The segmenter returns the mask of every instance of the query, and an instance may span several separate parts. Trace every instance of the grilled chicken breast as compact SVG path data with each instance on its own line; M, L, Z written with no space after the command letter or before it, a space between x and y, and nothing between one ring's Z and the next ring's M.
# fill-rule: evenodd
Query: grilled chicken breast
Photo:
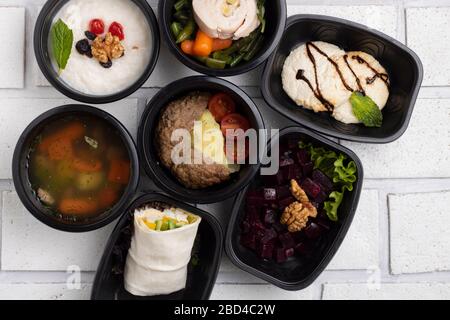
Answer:
M364 52L346 52L332 44L318 41L304 44L293 50L285 61L282 72L282 82L284 90L293 101L298 105L316 112L329 111L335 119L347 124L360 122L353 113L349 98L354 91L362 91L376 103L380 109L385 108L389 95L389 78L385 69L373 56Z
M200 29L211 37L215 38L228 39L232 38L235 40L247 36L258 27L260 23L257 14L257 5L256 0L237 0L233 1L221 0L193 0L193 7L194 17Z

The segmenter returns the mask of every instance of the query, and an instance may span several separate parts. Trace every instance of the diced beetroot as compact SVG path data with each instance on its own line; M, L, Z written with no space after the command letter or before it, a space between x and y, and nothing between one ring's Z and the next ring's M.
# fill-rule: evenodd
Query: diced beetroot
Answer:
M255 192L247 194L246 200L246 204L248 205L255 206L257 207L262 205L264 200L264 197L262 193L258 193Z
M303 165L309 162L311 162L311 158L308 152L304 149L301 149L297 151L296 156L297 162L301 165Z
M240 240L241 245L250 249L255 250L256 250L256 238L255 234L251 233L247 233L249 234L241 235Z
M318 219L317 220L317 224L321 226L325 231L327 231L331 229L331 221L327 218L320 218Z
M276 222L277 215L274 209L270 208L265 208L263 211L263 220L266 225L271 225Z
M298 179L302 177L302 171L300 166L296 164L291 164L293 165L286 166L281 168L281 170L283 174L284 179L288 182L293 179Z
M273 229L266 229L264 236L261 238L261 242L262 244L266 244L270 242L274 242L276 239L278 235L276 231Z
M325 175L322 171L315 169L312 173L312 179L317 183L323 187L324 192L328 193L332 191L333 189L333 184L329 177Z
M287 259L286 253L284 248L277 248L275 251L275 257L274 257L277 263L282 263L286 261Z
M280 168L288 166L294 164L294 160L292 158L286 157L284 157L280 159L279 166Z
M267 202L272 202L277 200L277 196L276 189L274 188L264 188L264 200Z
M264 185L268 187L272 186L276 186L284 184L285 180L283 174L281 170L280 170L274 175L265 175L261 177L263 177Z
M283 143L280 143L279 148L279 152L280 156L283 156L288 155L292 153L291 149L289 148L287 144Z
M279 221L276 221L272 226L278 233L285 232L286 230L286 226L281 224Z
M269 242L265 244L261 243L258 246L257 254L262 258L264 259L268 259L272 258L274 249L274 244L271 242Z
M287 141L286 142L287 147L290 149L298 150L299 146L299 142L300 142L299 138L295 137L288 137Z
M293 238L296 244L297 243L304 241L305 237L304 232L301 231L297 232L291 233L291 235Z
M304 177L309 177L312 173L314 166L312 162L309 162L302 165L301 164L302 169L302 173Z
M279 186L276 188L277 194L277 199L283 199L287 197L291 196L291 194L289 186L285 185L281 186Z
M285 254L287 258L288 258L294 255L295 251L294 248L287 248L289 249L285 249Z
M250 233L254 233L258 241L259 240L265 235L265 233L266 230L264 226L261 222L258 222L253 224L252 223L252 227Z
M310 245L305 242L301 242L296 245L295 250L298 254L302 255L306 255L310 254L312 250L310 246Z
M295 247L295 241L291 234L292 233L286 232L284 233L279 235L278 238L283 248L288 249L286 248L291 248Z
M317 203L318 204L320 204L324 202L328 197L328 196L322 189L316 197L315 197L313 201Z
M260 214L259 208L258 208L254 206L247 206L246 210L247 218L250 224L253 224L260 221L260 219L259 212Z
M302 187L308 196L312 198L316 198L320 192L321 190L320 185L316 184L315 182L308 178L306 179L305 179L302 185Z
M323 232L323 229L317 224L313 222L312 223L305 227L304 231L306 236L310 239L316 239L320 237Z
M249 221L248 220L244 220L241 225L241 230L242 234L246 234L250 232L251 226Z
M299 180L300 179L303 177L302 170L301 166L299 165L295 165L294 168L295 179Z
M295 200L296 199L291 196L288 197L283 199L282 199L278 201L279 209L283 211L284 211L285 208L295 201Z

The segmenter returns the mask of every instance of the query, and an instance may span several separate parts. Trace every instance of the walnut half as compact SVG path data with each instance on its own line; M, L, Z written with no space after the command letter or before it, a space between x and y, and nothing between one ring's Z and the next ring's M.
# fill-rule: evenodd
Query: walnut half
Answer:
M292 203L287 207L285 209L281 217L280 223L288 226L288 232L296 232L301 231L305 227L308 221L309 217L315 218L317 215L317 210L310 202L306 194L302 188L298 184L295 180L291 180L291 192L298 201Z
M110 60L117 59L123 56L125 50L118 37L113 35L109 32L103 37L98 37L93 41L92 45L92 49L91 49L93 57L97 59L100 63L106 63Z

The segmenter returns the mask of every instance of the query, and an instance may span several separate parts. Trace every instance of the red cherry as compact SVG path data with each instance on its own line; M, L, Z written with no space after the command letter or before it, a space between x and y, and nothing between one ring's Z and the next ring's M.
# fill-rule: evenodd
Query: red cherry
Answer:
M124 40L125 37L123 27L120 23L116 22L114 22L110 25L109 30L109 31L113 36L117 36L120 40Z
M105 29L105 26L103 20L99 19L94 19L90 21L89 27L89 31L97 35L103 34Z

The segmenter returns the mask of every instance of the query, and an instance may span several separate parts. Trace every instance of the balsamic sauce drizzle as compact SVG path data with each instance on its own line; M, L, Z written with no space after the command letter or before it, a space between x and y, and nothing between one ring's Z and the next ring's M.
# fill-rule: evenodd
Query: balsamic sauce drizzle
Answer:
M388 74L378 72L373 66L360 56L355 55L351 58L356 61L360 64L365 64L374 74L374 76L370 78L366 78L366 82L367 84L371 84L378 78L380 78L386 85L389 89L389 78Z
M351 67L348 61L348 56L346 53L344 56L344 60L347 66L352 73L356 80L357 85L360 92L364 95L365 95L365 91L362 86L359 78Z
M312 85L311 81L304 76L304 70L299 69L296 75L296 79L304 81L310 88L316 97L325 107L328 111L332 111L334 109L334 105L324 97L320 89L318 78L316 59L312 53L311 48L312 48L327 59L332 64L336 70L344 87L351 92L355 91L346 81L338 64L312 42L306 42L306 48L307 54L314 68L314 72L316 88ZM355 55L351 58L361 64L365 64L374 74L374 76L366 78L366 82L368 85L373 83L378 77L389 87L389 76L385 73L380 73L365 60L357 55ZM358 87L358 91L365 95L365 91L363 88L360 80L348 62L348 54L344 55L344 60L347 66L355 78Z

